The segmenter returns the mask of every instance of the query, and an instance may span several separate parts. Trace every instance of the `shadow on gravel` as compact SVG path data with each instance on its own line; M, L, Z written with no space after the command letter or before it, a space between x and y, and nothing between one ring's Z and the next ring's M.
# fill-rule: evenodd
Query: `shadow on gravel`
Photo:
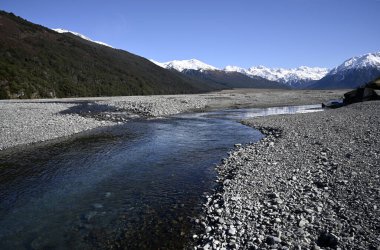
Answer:
M76 114L81 115L96 114L104 112L114 112L118 110L114 107L108 105L102 104L98 104L94 102L79 102L78 105L72 107L60 112L60 114Z
M79 102L81 103L76 103L77 105L60 112L58 113L63 115L68 114L76 114L88 118L93 118L100 121L110 121L119 123L120 122L125 122L132 119L136 119L141 118L138 114L128 111L112 106L104 104L99 104L95 102Z

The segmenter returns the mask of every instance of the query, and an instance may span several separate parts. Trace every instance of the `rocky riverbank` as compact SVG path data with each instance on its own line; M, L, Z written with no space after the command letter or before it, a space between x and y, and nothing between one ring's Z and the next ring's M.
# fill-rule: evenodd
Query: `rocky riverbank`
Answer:
M345 90L332 91L328 90L315 91L303 90L295 91L250 89L238 89L218 92L194 95L135 96L119 97L77 98L30 100L0 100L0 151L7 148L49 140L68 136L103 126L109 126L135 118L144 117L161 117L185 112L209 109L218 109L232 107L262 107L310 104L319 103L327 99L341 97Z
M258 143L237 148L217 167L218 177L218 188L214 193L206 197L205 216L196 220L201 232L193 236L197 249L379 249L380 239L380 102L367 102L355 104L335 110L315 113L255 118L244 123L260 130L267 136Z

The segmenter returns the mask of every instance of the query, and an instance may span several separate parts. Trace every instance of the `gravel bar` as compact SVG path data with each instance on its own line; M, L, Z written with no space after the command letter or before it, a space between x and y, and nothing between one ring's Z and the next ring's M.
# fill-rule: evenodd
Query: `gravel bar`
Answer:
M92 118L85 118L77 114L60 114L60 113L77 105L74 104L48 103L10 102L2 102L0 108L0 150L20 145L35 143L67 136L91 129L103 126L112 125L112 122L103 121L99 121Z
M257 143L243 146L238 145L218 167L217 187L214 193L206 196L207 200L204 205L204 216L194 221L198 224L199 233L194 235L196 249L380 249L380 101L355 104L338 109L315 113L262 117L244 121L244 123L259 130L267 136Z
M165 116L198 109L205 108L206 104L205 99L197 96L153 96L98 98L87 98L44 100L4 100L0 101L0 151L15 146L34 143L68 136L99 127L110 126L122 122L126 122L132 118L145 117L156 117Z

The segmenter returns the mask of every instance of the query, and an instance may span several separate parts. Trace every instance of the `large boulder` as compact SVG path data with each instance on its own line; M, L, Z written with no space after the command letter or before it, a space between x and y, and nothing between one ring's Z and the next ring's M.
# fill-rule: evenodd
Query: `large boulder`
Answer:
M344 104L349 104L359 102L375 100L380 100L380 78L377 79L358 88L344 94Z

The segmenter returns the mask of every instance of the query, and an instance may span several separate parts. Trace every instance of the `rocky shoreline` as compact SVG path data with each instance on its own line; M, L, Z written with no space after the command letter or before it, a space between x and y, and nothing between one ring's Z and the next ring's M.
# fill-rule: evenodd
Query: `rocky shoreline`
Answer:
M218 187L214 193L206 197L207 201L204 206L204 216L196 220L200 232L193 236L196 249L379 249L380 243L380 120L380 101L355 104L335 110L328 110L323 112L281 116L262 117L244 121L246 125L256 128L266 135L260 142L242 147L238 146L217 168L218 176Z

